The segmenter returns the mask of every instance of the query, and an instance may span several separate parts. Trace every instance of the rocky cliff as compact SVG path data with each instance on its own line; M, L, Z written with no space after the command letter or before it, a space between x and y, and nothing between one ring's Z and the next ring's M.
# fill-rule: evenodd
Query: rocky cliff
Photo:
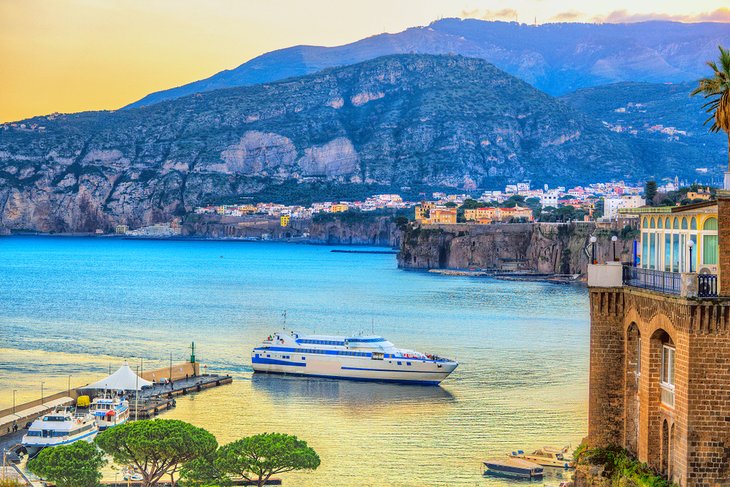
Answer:
M411 225L404 232L398 258L399 267L410 269L464 269L468 268L526 270L542 273L576 274L585 272L590 259L589 237L597 232L594 223L557 224L553 223L526 223L525 224L459 225L423 226ZM604 235L597 243L597 260L604 261L612 259L612 249L609 235ZM632 241L618 241L617 252L622 260L631 260Z
M529 179L536 183L563 184L593 182L599 172L603 180L642 177L644 164L615 133L578 111L481 60L450 56L405 55L388 57L276 83L214 91L129 110L37 117L20 123L0 125L0 228L46 231L93 231L124 223L133 228L183 215L199 205L238 195L268 195L272 187L324 183L344 188L369 186L385 189L448 187L454 188L501 187L505 182Z
M400 246L401 232L392 216L360 215L356 217L342 214L310 219L292 219L289 226L281 227L279 218L241 218L212 215L192 215L185 220L182 231L183 236L209 238L265 238L273 240L281 240L333 245L370 245L396 248Z

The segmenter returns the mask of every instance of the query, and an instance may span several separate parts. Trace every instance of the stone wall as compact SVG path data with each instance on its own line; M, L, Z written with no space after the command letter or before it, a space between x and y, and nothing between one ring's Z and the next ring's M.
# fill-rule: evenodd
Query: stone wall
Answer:
M591 341L588 445L593 446L619 445L635 453L639 459L683 486L712 485L730 481L730 350L730 300L721 299L711 300L691 299L629 287L605 288L591 287L590 291L591 313ZM664 343L675 347L675 376L674 405L667 406L661 401L660 373L662 361L661 352ZM640 369L637 365L635 350L640 336Z

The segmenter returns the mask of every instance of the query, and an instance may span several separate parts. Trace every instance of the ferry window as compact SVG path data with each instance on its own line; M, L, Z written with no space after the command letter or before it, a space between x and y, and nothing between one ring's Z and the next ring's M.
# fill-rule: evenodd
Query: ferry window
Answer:
M255 357L258 358L259 358L259 354L255 354Z
M411 366L411 362L407 362L406 364L407 366Z
M270 357L270 354L267 354L267 357Z
M302 356L301 358L302 360L306 360L306 357Z
M403 362L399 361L398 360L397 365L402 365L402 363Z

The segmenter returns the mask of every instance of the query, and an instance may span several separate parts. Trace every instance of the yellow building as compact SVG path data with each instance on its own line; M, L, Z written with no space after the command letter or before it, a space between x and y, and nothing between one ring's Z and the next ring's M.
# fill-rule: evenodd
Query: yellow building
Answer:
M415 207L415 220L420 223L427 223L428 217L430 210L436 208L436 204L433 202L427 202L425 201Z
M431 210L427 224L457 224L457 208L438 207Z
M718 254L719 250L718 237L718 211L716 201L711 201L683 206L665 207L645 207L621 211L639 215L640 219L641 239L639 250L639 266L643 268L672 272L702 272L717 273ZM690 253L693 257L690 271Z
M483 208L469 209L464 209L464 216L466 221L476 222L480 223L485 224L491 223L496 217L497 213L497 208L491 207L481 207Z
M289 225L290 221L290 215L281 215L280 218L280 226L282 227L286 227Z
M691 191L687 193L686 198L692 200L711 200L711 193L709 188L700 188L696 191Z
M349 206L345 204L339 203L337 204L332 204L330 208L330 212L332 213L345 212L349 210Z

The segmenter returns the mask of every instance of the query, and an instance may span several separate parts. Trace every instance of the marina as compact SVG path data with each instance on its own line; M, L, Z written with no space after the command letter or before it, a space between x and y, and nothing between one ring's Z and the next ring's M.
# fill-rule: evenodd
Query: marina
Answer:
M586 355L573 351L587 341L585 291L579 288L499 281L398 271L393 255L332 253L328 247L257 243L134 241L115 239L0 238L1 250L14 265L2 274L14 284L8 288L0 328L6 341L0 373L7 387L0 396L0 408L12 408L12 390L18 389L17 408L39 398L40 382L45 381L45 403L57 398L48 392L62 391L67 398L68 374L73 374L72 385L89 384L115 372L125 357L144 357L144 370L138 359L129 359L130 369L152 383L154 376L159 417L183 420L208 429L222 445L262 431L285 431L307 440L324 460L316 473L287 473L285 484L306 487L321 485L325 478L344 487L362 486L362 478L379 485L438 485L447 477L453 486L504 485L504 480L481 476L484 457L503 454L518 447L530 452L545 444L577 444L585 434ZM253 373L249 354L274 330L281 329L281 309L287 309L289 326L307 335L356 336L364 329L403 347L453 358L460 366L438 386L425 387L398 383L365 382L282 374ZM185 363L181 360L194 339L208 367L207 375L230 375L233 382L221 388L213 385L198 394L195 379L185 380ZM172 386L159 383L170 375L169 350L174 354ZM44 295L41 289L62 286L71 293ZM71 270L84 267L87 259L96 264L81 276ZM117 331L116 340L98 340L109 328ZM18 340L19 336L34 338L32 350ZM114 471L104 471L104 482L114 482ZM207 374L201 362L198 379ZM135 401L130 398L131 419ZM161 311L150 316L151 307Z

